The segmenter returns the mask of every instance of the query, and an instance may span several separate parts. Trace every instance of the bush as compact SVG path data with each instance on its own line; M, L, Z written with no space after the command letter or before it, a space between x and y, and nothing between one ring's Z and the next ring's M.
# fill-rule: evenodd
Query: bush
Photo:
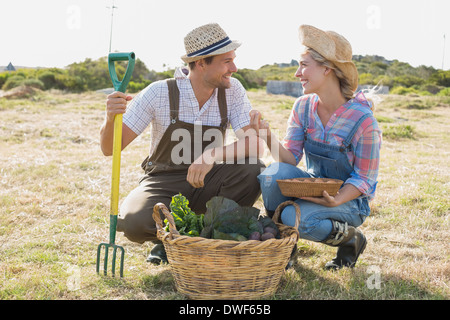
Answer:
M403 76L398 76L393 78L393 85L395 86L399 86L410 87L416 85L421 85L425 83L425 81L421 78L415 76L407 75L401 75Z
M382 134L384 138L396 140L401 139L416 139L415 136L416 134L414 126L401 124L399 125L393 125L384 127L382 131Z
M439 91L441 92L437 93L438 96L446 96L450 97L450 87L446 87L448 88L445 88Z
M9 72L2 72L4 73L0 73L0 87L1 89L7 80L10 74Z
M31 79L26 79L22 81L20 85L25 86L31 87L42 90L44 89L44 83L41 81L37 79L29 78Z
M38 76L38 79L43 83L45 91L53 88L57 88L58 82L57 84L55 73L48 70L47 70L43 72ZM59 88L57 89L62 89L60 88Z
M21 84L25 79L26 78L22 75L13 75L8 78L2 87L2 89L6 91L21 85Z
M369 73L363 73L359 75L359 84L362 85L372 85L376 84L374 80L373 75Z
M239 80L239 81L245 89L246 90L250 89L249 88L249 87L246 81L241 75L237 73L233 73L233 77Z
M430 79L432 81L438 85L446 87L450 87L450 70L445 71L443 70L439 70L431 76Z
M421 91L414 88L407 88L402 86L398 86L390 90L390 94L406 95L411 94L423 95L427 96L432 94L431 93L427 91Z
M127 91L130 93L134 93L138 92L142 90L146 87L151 83L150 81L138 82L130 81L127 87Z

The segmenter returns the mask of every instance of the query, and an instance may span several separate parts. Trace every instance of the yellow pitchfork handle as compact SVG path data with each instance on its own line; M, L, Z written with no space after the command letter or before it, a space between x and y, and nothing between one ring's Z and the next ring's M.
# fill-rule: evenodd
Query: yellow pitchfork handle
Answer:
M110 215L118 215L119 190L120 180L121 151L122 147L122 121L124 115L120 114L115 115L114 124L113 148L112 171L111 194L111 200Z

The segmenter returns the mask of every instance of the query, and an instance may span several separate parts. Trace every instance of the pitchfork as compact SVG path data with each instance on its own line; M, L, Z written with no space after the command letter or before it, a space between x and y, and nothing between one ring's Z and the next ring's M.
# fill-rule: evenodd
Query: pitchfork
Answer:
M120 166L122 143L122 124L123 114L116 114L114 120L113 156L112 171L111 202L110 213L110 230L109 243L100 243L97 250L97 261L96 270L99 274L101 252L103 247L105 248L104 263L104 274L106 277L108 263L109 251L112 247L112 268L111 270L113 278L115 275L115 271L117 251L120 251L120 277L123 277L124 256L125 252L123 247L115 244L118 209L120 171ZM135 63L135 54L131 52L129 53L110 53L108 57L108 64L110 76L115 90L125 93L127 85L131 77ZM116 72L115 61L128 61L127 68L123 79L119 82Z

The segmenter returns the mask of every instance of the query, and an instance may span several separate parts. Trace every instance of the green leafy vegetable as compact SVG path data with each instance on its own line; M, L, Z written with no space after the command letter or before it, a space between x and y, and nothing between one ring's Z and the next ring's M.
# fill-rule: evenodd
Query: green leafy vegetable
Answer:
M181 235L194 236L199 236L204 226L204 214L196 215L189 207L189 201L180 192L180 194L173 196L170 205L170 210L172 215L174 219L175 224L178 231ZM169 227L168 220L165 218L165 229L168 233Z
M218 197L214 197L206 203L207 210L204 217L204 227L200 235L201 237L216 239L245 241L250 238L256 232L262 235L266 226L277 228L275 223L268 217L259 214L260 210L253 207L240 207L235 201L219 196Z

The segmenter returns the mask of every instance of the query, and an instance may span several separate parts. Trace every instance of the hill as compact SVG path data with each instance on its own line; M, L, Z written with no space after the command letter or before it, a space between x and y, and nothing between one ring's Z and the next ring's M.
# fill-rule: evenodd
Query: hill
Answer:
M435 94L450 95L450 70L446 71L425 66L413 67L408 63L395 60L388 60L383 57L371 55L355 55L353 59L358 69L360 85L372 85L381 84L391 88L391 93L401 94L412 93L423 95L431 95ZM70 92L78 92L91 91L111 87L111 82L109 76L106 56L97 60L87 59L83 62L71 64L65 68L40 68L36 69L18 68L13 72L0 72L0 89L8 90L21 85L31 86L43 90L58 89ZM264 88L268 80L296 81L294 76L299 64L293 59L290 63L277 63L265 65L257 70L242 68L232 76L240 80L246 89L255 89ZM172 77L174 73L173 69L162 72L150 71L141 60L137 59L134 71L128 89L132 93L140 91L152 82ZM119 76L125 72L125 64L117 66Z

